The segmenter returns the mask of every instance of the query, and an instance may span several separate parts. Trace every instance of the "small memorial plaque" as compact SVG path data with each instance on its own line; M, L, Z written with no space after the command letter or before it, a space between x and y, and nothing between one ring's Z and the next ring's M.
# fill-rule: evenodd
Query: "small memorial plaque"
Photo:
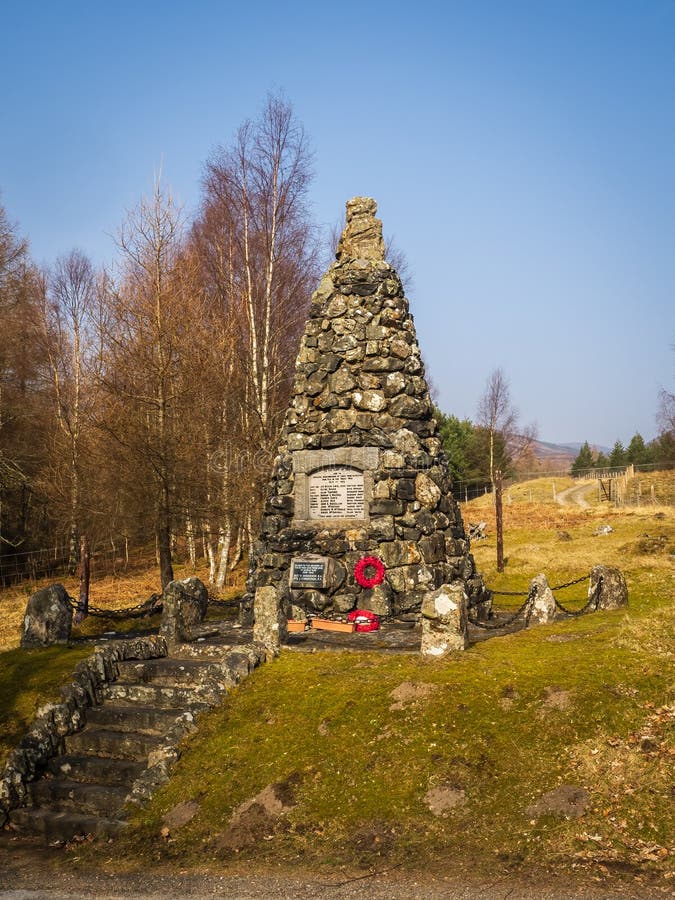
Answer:
M363 519L365 515L364 484L364 475L362 471L348 466L336 466L319 469L309 475L309 519Z
M325 588L327 579L327 560L320 558L293 558L291 563L290 584L291 588Z

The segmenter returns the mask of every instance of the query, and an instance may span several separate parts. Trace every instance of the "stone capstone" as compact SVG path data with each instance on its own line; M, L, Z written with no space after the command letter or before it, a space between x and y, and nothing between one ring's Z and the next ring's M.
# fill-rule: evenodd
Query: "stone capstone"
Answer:
M347 202L346 215L346 226L338 244L336 258L340 260L345 257L366 260L384 260L384 242L382 234L382 222L374 217L378 206L373 199L364 197L356 197Z
M69 643L73 617L73 610L66 590L63 585L57 583L46 587L34 593L29 599L24 617L21 641L21 646L27 648Z

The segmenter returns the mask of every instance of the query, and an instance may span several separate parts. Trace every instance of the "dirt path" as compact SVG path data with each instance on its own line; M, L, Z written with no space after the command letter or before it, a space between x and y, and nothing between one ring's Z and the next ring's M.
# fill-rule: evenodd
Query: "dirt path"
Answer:
M580 484L576 484L558 493L555 500L562 506L576 505L583 509L589 508L590 504L586 501L585 496L593 487L593 483L583 482Z
M671 896L671 887L665 882L657 884L634 880L622 881L612 877L600 878L594 873L583 873L578 878L544 873L511 873L497 871L486 877L445 874L441 866L433 871L417 872L383 866L380 872L331 872L308 870L261 869L253 864L229 868L218 874L205 874L167 866L136 872L115 873L109 847L101 845L102 862L100 868L83 870L78 867L77 854L13 839L6 831L0 834L0 897L4 900L73 900L77 898L96 898L100 900L169 900L181 898L196 900L217 897L245 900L300 898L307 900L341 900L345 898L363 898L369 900L471 900L499 898L518 900L648 900Z

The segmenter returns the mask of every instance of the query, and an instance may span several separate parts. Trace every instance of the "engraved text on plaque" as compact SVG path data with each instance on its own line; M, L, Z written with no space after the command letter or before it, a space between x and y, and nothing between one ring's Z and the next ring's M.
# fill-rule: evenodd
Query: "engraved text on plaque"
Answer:
M309 475L309 519L363 519L365 515L364 488L364 476L362 471L348 466L336 466L319 469Z

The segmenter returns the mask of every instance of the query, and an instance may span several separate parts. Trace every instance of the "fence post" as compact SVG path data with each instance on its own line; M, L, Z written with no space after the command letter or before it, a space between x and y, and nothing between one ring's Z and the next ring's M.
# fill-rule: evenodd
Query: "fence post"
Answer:
M497 539L497 571L501 573L504 572L503 533L503 518L502 495L502 473L499 469L495 471L495 483L494 481L495 495L496 527Z

